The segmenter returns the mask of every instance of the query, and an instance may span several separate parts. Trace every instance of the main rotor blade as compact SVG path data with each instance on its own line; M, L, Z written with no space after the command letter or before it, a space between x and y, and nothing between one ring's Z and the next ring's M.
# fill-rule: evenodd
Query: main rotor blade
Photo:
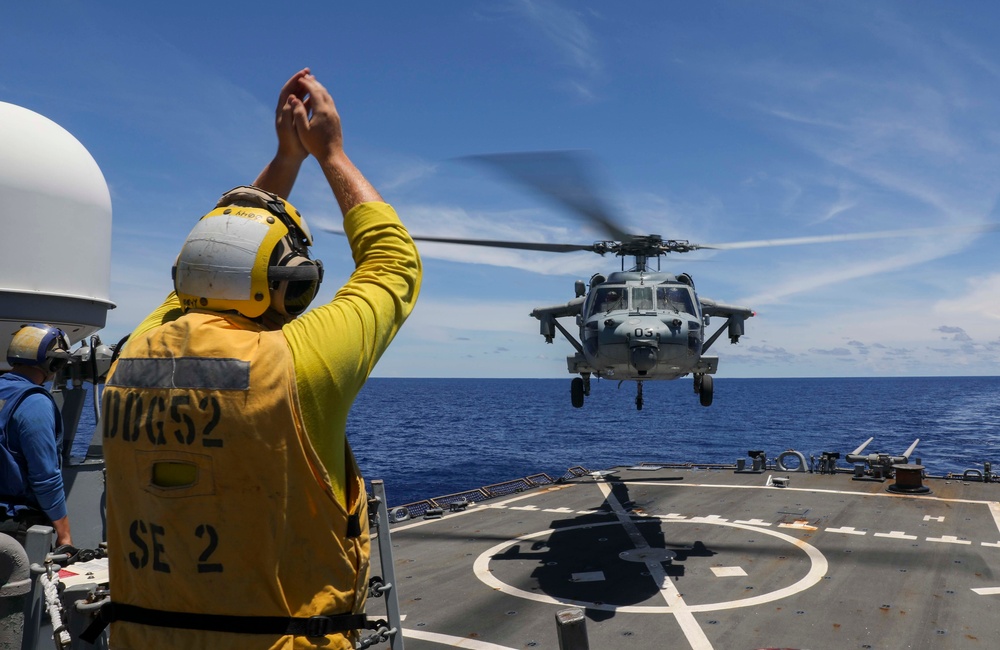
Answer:
M800 245L880 239L928 236L950 234L958 232L983 233L1000 230L1000 224L995 223L967 226L933 227L860 233L852 233L790 238L746 241L716 244L698 244L696 248L707 249L729 250L768 247Z
M468 239L464 239L418 236L411 236L414 240L454 244L504 248L526 250L562 253L566 252L587 251L593 252L595 249L593 244L586 245L537 243Z
M478 155L465 157L460 159L483 164L501 172L522 185L552 199L598 226L612 239L622 241L628 240L631 236L611 216L601 197L596 190L598 184L592 160L581 151L550 151Z
M558 244L519 242L507 241L449 238L441 237L415 236L411 235L412 240L463 245L469 245L549 252L555 252L560 253L581 251L596 252L594 244L581 245L575 244ZM341 230L325 227L320 227L316 229L345 237L346 233Z

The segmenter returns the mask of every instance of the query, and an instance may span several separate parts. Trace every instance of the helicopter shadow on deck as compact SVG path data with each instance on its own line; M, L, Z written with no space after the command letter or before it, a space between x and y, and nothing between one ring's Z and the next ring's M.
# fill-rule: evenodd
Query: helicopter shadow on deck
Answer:
M667 579L679 583L685 576L684 562L692 557L711 557L717 554L700 541L671 544L666 540L660 518L639 516L633 512L638 506L631 499L627 485L616 477L609 476L604 478L611 487L611 495L590 510L595 512L550 522L552 533L546 538L532 542L528 548L519 543L490 558L496 560L538 561L530 576L538 583L536 589L550 597L563 602L591 603L604 607L622 607L634 605L664 606L658 585L647 562L623 559L621 554L631 552L632 556L643 542L654 557L658 552L669 551L675 555L672 560L658 562ZM586 616L596 622L614 617L615 610L586 606ZM619 516L627 518L641 537L641 541L632 537ZM498 577L504 569L498 567Z

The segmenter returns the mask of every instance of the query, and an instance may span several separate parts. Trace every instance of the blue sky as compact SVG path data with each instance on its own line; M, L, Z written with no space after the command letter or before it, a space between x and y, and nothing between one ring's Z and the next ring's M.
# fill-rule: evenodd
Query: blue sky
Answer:
M110 187L114 211L111 297L117 304L101 337L116 342L170 290L170 266L191 226L226 189L251 181L274 152L273 109L280 86L296 70L307 65L332 92L342 115L348 153L415 234L587 244L603 237L561 209L457 158L474 154L539 150L588 150L600 161L608 203L630 231L710 243L924 227L946 227L996 221L1000 179L1000 9L987 2L653 2L445 1L432 3L80 2L57 0L6 6L0 58L0 99L40 112L72 132L95 157ZM719 377L1000 375L1000 234L959 233L934 237L697 253L665 259L663 270L691 273L702 296L757 309L739 346L718 343ZM619 261L584 252L560 255L424 244L424 290L412 317L376 370L376 376L445 377L566 377L567 343L544 344L530 310L572 299L574 281L616 269ZM340 226L340 214L313 160L308 162L290 199L314 226ZM345 240L320 233L314 251L328 269L320 299L329 299L352 270Z

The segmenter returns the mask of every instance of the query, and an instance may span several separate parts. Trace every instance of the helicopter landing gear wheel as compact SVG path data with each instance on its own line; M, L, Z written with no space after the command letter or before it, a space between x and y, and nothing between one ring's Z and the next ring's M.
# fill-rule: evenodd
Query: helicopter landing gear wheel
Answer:
M707 407L712 404L714 392L713 379L712 375L704 375L699 383L700 383L698 391L701 405Z
M571 382L571 400L573 407L580 408L584 405L585 389L585 383L583 377L575 377Z
M639 381L637 384L637 395L635 401L637 410L642 410L643 406L643 382Z

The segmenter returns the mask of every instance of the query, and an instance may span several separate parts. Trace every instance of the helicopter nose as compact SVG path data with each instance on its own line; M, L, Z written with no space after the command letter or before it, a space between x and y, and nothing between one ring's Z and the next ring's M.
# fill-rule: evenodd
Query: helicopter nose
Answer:
M635 346L630 349L630 359L631 363L640 373L644 373L656 367L658 357L656 348L649 346Z

